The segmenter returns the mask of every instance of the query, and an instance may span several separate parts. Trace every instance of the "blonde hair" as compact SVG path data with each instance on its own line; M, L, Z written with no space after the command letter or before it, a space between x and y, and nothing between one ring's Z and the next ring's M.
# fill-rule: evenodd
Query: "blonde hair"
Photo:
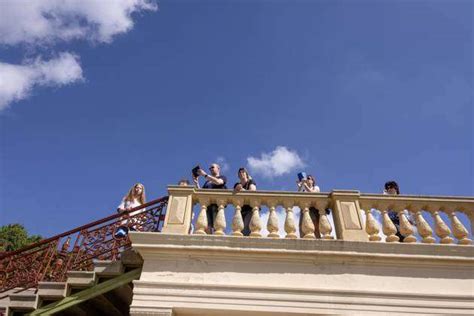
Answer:
M132 201L136 199L141 203L139 204L145 204L146 202L145 189L144 185L140 183L137 183L132 186L127 194L124 199L126 201ZM137 198L134 191L137 186L141 186L142 190L142 192Z

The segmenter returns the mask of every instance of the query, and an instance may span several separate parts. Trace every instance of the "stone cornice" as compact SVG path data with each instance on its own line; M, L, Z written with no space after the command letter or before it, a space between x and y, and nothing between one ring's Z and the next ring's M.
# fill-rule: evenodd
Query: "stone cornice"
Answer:
M436 267L457 266L461 268L472 268L474 264L474 247L460 247L441 245L415 244L399 244L356 242L333 240L328 241L324 240L280 239L256 239L237 237L197 236L130 232L132 246L144 256L211 256L216 260L247 260L251 259L307 262L318 264L344 261L349 264L363 264L374 263L392 266L416 266L421 267L425 266Z

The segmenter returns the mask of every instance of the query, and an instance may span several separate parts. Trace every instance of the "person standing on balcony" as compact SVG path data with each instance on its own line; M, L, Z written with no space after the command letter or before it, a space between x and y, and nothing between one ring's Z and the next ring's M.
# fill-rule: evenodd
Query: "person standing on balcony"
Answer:
M144 185L140 183L136 183L122 200L120 204L116 210L120 213L124 213L128 211L141 205L146 203L145 190ZM123 217L131 217L127 220L122 220L121 225L115 233L115 237L123 237L127 235L129 229L132 230L136 230L137 228L135 224L140 224L140 221L132 217L143 211L141 209L132 212Z
M185 178L181 179L178 183L179 186L188 186L189 184L189 180L187 179L183 179Z
M212 163L209 169L211 175L207 174L204 170L201 169L197 170L197 176L193 175L193 180L197 188L200 188L198 179L201 175L205 180L205 181L202 187L204 189L227 189L226 182L227 184L227 178L223 175L220 174L220 166L216 163ZM206 231L208 235L213 232L214 222L217 215L218 209L217 204L210 204L207 208L208 226Z
M300 181L297 181L298 192L319 193L321 189L316 184L315 178L311 175L308 175ZM319 239L320 238L319 223L319 211L314 207L309 207L309 213L310 217L314 225L315 231L315 237ZM305 234L302 232L303 212L300 213L299 226L300 235L301 237ZM326 213L329 214L329 210L326 210Z
M384 188L383 194L390 195L399 195L400 193L399 187L396 181L389 181L385 183ZM404 238L404 237L400 232L400 222L399 217L397 212L389 210L388 215L391 220L397 229L396 236L398 236L400 242L403 242ZM413 221L410 215L405 212L408 220L413 226Z
M234 187L234 191L238 192L245 191L256 191L257 187L255 182L249 174L245 168L241 167L238 171L239 182L235 183ZM244 224L244 228L242 232L244 236L249 236L251 232L249 227L252 215L252 207L247 204L242 206L241 210L241 214L243 219Z
M306 175L308 176L300 181L298 180L297 182L298 192L315 192L319 193L320 191L320 189L318 185L317 187L314 177L311 175Z

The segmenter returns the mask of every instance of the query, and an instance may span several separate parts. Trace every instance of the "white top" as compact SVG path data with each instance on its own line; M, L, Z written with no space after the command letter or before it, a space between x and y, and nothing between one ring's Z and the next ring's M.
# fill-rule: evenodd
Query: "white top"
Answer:
M306 188L303 184L302 182L298 189L299 192L313 192L319 193L320 191L320 190L319 186L315 185L313 188L313 190L309 191Z
M124 211L128 208L134 208L139 206L142 204L136 199L131 200L133 201L125 200L125 198L124 198L121 203L118 207L118 210L123 211ZM141 209L130 213L129 215L132 216L139 213L143 211L143 209Z

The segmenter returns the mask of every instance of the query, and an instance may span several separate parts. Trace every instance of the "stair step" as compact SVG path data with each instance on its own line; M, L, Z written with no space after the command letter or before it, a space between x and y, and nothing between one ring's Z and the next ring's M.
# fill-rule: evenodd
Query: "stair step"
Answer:
M39 282L38 287L38 296L43 300L58 300L64 298L66 295L66 283L64 282Z
M121 262L122 261L101 261L99 260L94 262L94 271L98 277L106 278L118 276L124 273L125 269L125 268Z
M89 287L95 285L97 281L97 278L95 272L91 271L69 271L67 274L67 288L81 288L81 289Z
M121 260L120 260L124 266L130 268L134 268L141 267L143 263L143 259L142 258L138 253L138 252L132 249L128 249L121 254Z
M7 307L7 311L6 314L8 315L13 311L28 311L35 310L37 307L37 295L32 293L18 293L16 294L12 294L8 297L10 297L10 301Z

